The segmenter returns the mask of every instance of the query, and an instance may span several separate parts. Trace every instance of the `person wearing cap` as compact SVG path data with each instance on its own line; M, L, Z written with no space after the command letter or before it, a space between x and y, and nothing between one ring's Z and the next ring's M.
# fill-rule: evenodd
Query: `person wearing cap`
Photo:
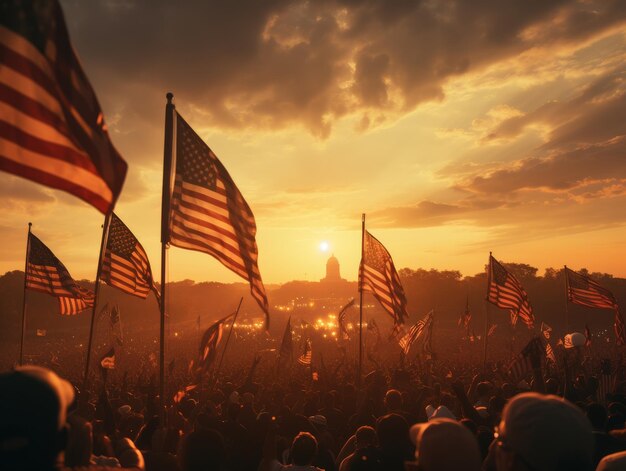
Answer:
M35 366L22 366L11 372L0 373L0 467L1 471L26 470L48 471L57 470L60 454L67 449L72 450L75 457L77 451L68 446L68 437L67 412L74 399L74 389L69 383L48 369ZM118 457L123 466L144 469L143 457L130 440L124 439L118 445ZM86 457L80 457L79 461L85 461ZM99 467L99 470L112 469Z
M49 370L40 367L26 366L13 371L0 374L0 469L6 470L38 469L43 471L55 468L58 455L65 449L68 436L66 424L66 412L68 407L74 400L74 391L70 384Z
M417 424L412 426L409 432L411 440L415 446L415 461L406 463L406 470L418 469L422 471L455 471L459 470L470 471L479 471L481 467L481 457L478 444L475 437L468 428L455 420L447 418L435 418L426 423Z
M498 471L592 471L593 441L591 425L583 413L568 401L556 396L533 393L524 393L516 396L506 405L486 463L493 463Z

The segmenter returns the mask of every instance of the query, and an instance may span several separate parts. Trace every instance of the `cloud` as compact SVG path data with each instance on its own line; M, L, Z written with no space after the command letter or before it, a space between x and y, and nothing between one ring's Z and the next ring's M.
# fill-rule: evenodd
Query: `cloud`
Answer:
M454 78L514 57L526 51L555 50L615 31L626 19L626 5L620 1L517 1L427 2L406 0L262 1L173 3L163 0L81 2L65 0L64 5L70 29L97 90L116 93L116 107L124 107L126 113L142 114L152 122L163 113L152 114L156 105L162 108L164 91L172 90L187 110L192 108L213 127L276 129L301 125L319 138L328 136L335 121L353 113L363 116L372 111L397 116L411 111L425 101L443 99L445 83Z
M52 195L52 191L42 186L32 183L20 178L0 172L0 199L3 203L3 211L9 211L22 212L26 210L31 211L38 211L43 210L49 205L56 201L55 197Z
M449 195L438 199L425 199L412 204L381 209L375 212L381 223L389 227L424 227L436 225L466 223L491 228L495 237L521 240L544 236L548 234L582 232L626 223L626 218L619 210L626 194L626 68L621 67L580 88L567 99L546 102L527 112L505 105L489 110L479 126L483 137L478 136L478 149L499 140L499 160L477 161L474 155L446 165L437 172L437 176L449 182ZM528 128L540 128L543 141L520 158L507 159L506 155L525 134Z

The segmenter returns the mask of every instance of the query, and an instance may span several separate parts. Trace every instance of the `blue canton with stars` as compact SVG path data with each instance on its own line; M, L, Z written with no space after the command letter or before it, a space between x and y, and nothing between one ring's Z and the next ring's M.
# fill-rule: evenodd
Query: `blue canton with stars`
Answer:
M107 244L110 250L117 255L129 260L136 247L137 240L127 227L122 222L117 216L113 215L111 221Z
M210 149L185 121L178 115L177 124L177 139L176 150L177 154L176 169L176 173L181 176L183 181L215 191L218 174Z

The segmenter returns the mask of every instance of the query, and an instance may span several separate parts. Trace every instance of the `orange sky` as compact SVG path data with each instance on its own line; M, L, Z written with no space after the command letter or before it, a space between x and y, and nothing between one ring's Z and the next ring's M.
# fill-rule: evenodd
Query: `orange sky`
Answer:
M256 215L259 267L265 283L322 278L326 259L332 252L340 259L343 278L356 279L360 247L360 213L368 213L367 228L389 248L397 267L456 269L469 276L482 270L490 250L502 261L529 263L540 268L567 265L626 277L625 247L626 199L626 3L618 1L500 2L325 1L313 2L210 2L192 7L165 1L66 1L62 2L73 43L103 107L114 144L129 164L129 174L116 211L147 249L155 272L159 269L160 194L165 93L172 90L178 110L221 159ZM102 215L73 197L0 173L0 195L4 204L0 219L0 271L23 269L27 221L76 278L95 278ZM237 278L209 256L171 248L169 278L237 282ZM320 242L328 241L329 252L320 251Z

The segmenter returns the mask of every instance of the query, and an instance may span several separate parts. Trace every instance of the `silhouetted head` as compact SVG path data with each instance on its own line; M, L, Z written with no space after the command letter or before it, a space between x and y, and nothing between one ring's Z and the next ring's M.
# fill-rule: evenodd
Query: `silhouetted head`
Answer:
M377 436L380 448L385 452L394 454L400 450L403 451L411 447L409 436L409 427L407 421L401 416L397 414L388 414L378 419L376 426Z
M300 432L293 440L291 448L291 455L293 463L298 466L302 466L311 465L317 453L317 441L313 435L307 432Z
M482 461L477 440L468 428L457 421L443 418L444 419L435 419L426 423L413 425L410 430L410 437L415 446L415 457L421 471L455 471L459 470L480 471Z
M357 449L376 446L377 444L377 437L376 432L373 427L369 426L362 426L357 429L355 435L356 441L355 445Z
M387 411L397 411L402 409L403 400L400 391L393 389L388 390L385 396L384 401Z
M534 393L526 393L515 396L504 409L493 451L495 456L498 471L525 469L537 471L586 471L592 468L593 439L591 425L581 410L569 402L559 397Z
M190 433L183 438L179 447L178 458L181 469L183 471L220 470L225 458L225 447L223 438L216 430L202 429Z
M67 439L66 418L67 409L74 399L74 391L71 385L48 369L32 366L25 366L11 372L0 374L0 470L25 469L38 469L45 470L53 468L59 452L65 448Z

